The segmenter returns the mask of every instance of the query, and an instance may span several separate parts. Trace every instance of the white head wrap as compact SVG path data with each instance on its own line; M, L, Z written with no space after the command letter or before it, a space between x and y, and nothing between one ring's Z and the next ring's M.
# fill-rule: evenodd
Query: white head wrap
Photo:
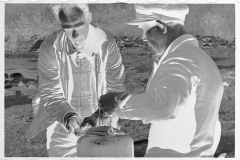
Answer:
M133 25L139 25L139 23L151 21L155 20L159 20L165 23L172 22L178 23L182 23L183 24L185 20L185 16L188 14L189 10L189 9L188 5L182 4L135 4L134 9L135 7L136 13L136 19L126 24Z

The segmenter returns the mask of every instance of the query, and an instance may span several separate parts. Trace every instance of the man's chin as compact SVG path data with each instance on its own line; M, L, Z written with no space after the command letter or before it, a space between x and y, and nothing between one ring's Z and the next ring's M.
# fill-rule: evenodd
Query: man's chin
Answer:
M80 44L74 44L74 47L79 50L84 48L84 45L83 44L79 45Z

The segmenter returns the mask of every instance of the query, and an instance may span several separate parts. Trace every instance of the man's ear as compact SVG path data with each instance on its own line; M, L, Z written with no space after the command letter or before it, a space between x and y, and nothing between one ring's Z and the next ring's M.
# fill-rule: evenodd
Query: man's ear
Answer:
M157 21L157 26L163 30L163 34L166 34L167 32L167 28L166 24L158 20Z
M92 16L91 12L88 12L87 16L86 17L87 22L90 23L92 22Z

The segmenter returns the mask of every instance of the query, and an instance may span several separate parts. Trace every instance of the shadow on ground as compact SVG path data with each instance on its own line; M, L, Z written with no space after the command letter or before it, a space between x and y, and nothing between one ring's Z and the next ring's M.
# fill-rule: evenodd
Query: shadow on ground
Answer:
M235 157L234 153L236 152L234 151L235 145L235 137L233 136L224 136L226 137L221 137L218 147L214 155L215 158L217 158L220 154L225 153L228 155L225 158ZM142 140L139 141L135 142L134 143L134 150L135 148L134 156L137 157L144 157L146 150L148 142L148 140L146 139ZM144 146L140 149L142 150L137 150L137 146L138 147L140 146Z
M31 104L32 98L29 98L28 94L27 96L25 95L11 95L9 96L5 96L5 109L11 107L11 106L20 105Z

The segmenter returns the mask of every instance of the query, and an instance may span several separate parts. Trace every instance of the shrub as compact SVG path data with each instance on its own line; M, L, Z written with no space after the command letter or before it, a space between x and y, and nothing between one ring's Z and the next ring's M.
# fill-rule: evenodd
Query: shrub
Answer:
M92 11L93 19L93 24L98 27L101 28L109 34L120 37L126 36L131 37L140 37L141 35L141 30L134 26L130 26L126 24L128 22L135 18L135 12L133 8L133 4L116 3L114 4L94 4L90 5L90 10Z
M47 36L56 30L60 29L60 25L56 21L53 16L50 10L47 8L48 4L33 4L29 5L23 4L10 4L16 8L25 8L21 12L13 15L8 13L7 11L10 10L10 5L6 5L6 9L5 34L5 50L27 50L31 47L28 43L33 35L40 35L40 38ZM231 40L235 37L235 4L189 4L190 11L186 18L185 24L187 32L188 32L194 35L199 35L203 36L207 35L212 36L218 36L224 39ZM135 12L132 4L115 3L113 4L90 4L89 6L93 16L92 24L98 27L103 29L106 33L115 36L121 37L125 36L130 37L141 37L142 31L135 26L126 25L126 23L134 19L135 19Z
M228 40L232 40L235 36L235 5L233 4L200 4L202 5L196 4L192 4L188 6L190 11L189 13L186 17L185 26L186 26L186 30L194 35L209 36L218 36L224 39Z
M40 35L40 38L47 36L53 32L54 31L60 28L59 24L56 22L51 12L48 8L44 9L44 10L36 8L34 11L30 10L30 11L26 10L21 12L9 21L6 21L5 28L5 36L9 38L7 38L7 43L5 40L5 49L14 50L21 50L24 48L27 50L29 50L31 46L27 46L30 40L33 35Z

